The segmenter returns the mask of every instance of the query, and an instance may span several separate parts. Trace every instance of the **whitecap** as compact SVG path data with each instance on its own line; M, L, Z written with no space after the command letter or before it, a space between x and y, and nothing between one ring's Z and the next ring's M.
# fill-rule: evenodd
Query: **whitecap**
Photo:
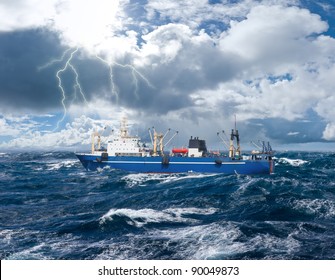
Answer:
M58 234L48 233L42 231L22 229L16 230L4 230L0 231L0 243L6 247L8 247L8 251L6 254L6 259L19 260L27 260L38 259L36 260L53 259L56 257L65 258L73 252L77 252L85 248L86 244L83 244L81 240L71 234L64 234L60 236ZM22 249L18 246L18 242L31 243L31 246L22 248Z
M208 259L215 258L219 255L232 255L240 251L243 244L235 240L242 235L241 231L236 226L231 223L221 225L214 223L207 225L194 225L181 228L159 230L159 229L152 230L143 235L127 234L127 242L121 242L111 243L107 249L101 254L97 256L97 259L148 259L157 258L157 254L161 252L174 252L172 256L168 255L168 259ZM154 246L160 246L159 251L155 250Z
M149 182L154 181L158 181L158 184L163 184L182 180L191 179L198 179L215 176L218 174L214 174L192 173L175 173L171 174L151 173L138 173L136 174L130 174L123 177L121 179L125 181L128 187L141 186L142 186Z
M191 215L209 215L213 214L218 211L218 209L212 208L203 209L197 208L169 208L161 211L148 208L140 209L136 210L127 208L120 209L111 209L105 214L100 218L100 224L102 225L108 221L112 221L116 216L121 217L127 217L128 219L126 222L137 227L141 227L149 223L160 223L164 222L183 223L195 223L198 221L194 218L186 217L184 216Z
M335 217L335 203L331 201L323 199L303 199L301 200L296 200L291 203L294 209L304 213L326 218L331 218Z
M52 258L46 255L43 251L46 247L50 247L44 242L41 243L19 252L14 253L9 256L8 259L17 260L45 260L52 259Z
M105 171L113 169L109 166L107 165L105 166L101 168L102 167L97 167L97 172L100 173L104 172Z
M0 233L0 242L3 243L10 244L12 240L12 238L15 234L15 231L13 230L9 230L5 229L7 230L1 230Z
M78 164L78 160L64 160L66 161L56 162L48 163L47 165L47 169L50 170L58 170L62 168L70 168L77 164Z
M170 180L175 177L180 175L176 174L172 174L146 173L137 173L135 174L129 174L121 178L121 180L125 181L128 187L141 186L142 186L146 183L152 181L160 181L158 182Z
M297 167L308 163L310 162L305 160L299 159L291 159L287 158L283 157L285 158L279 158L278 161L280 163L288 164L292 166Z
M268 252L265 258L268 259L274 258L278 259L278 254L285 255L292 255L299 249L301 245L299 241L294 238L293 236L289 235L286 237L281 238L273 235L267 234L258 234L258 235L250 239L245 243L244 247L244 251L246 252L261 251L265 249L264 251Z
M212 174L196 173L190 172L192 173L184 174L180 174L176 176L176 175L168 177L167 179L162 181L161 184L178 181L188 179L198 179L210 177L216 176L219 174Z

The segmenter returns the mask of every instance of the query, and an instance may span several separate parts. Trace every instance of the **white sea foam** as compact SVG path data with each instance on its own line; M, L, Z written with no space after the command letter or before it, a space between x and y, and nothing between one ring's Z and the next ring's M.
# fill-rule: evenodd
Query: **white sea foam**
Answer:
M255 203L266 200L265 196L269 194L270 192L265 188L261 187L259 183L261 179L263 181L267 179L253 178L249 176L245 176L241 178L240 178L238 182L239 187L231 196L237 200L235 201L236 205L249 204ZM250 193L250 188L256 189L258 191ZM247 192L247 196L243 196L246 194Z
M303 212L321 217L327 218L331 218L335 217L335 203L332 201L327 200L323 199L304 199L300 200L296 200L292 202L293 209Z
M161 184L172 182L189 179L198 179L210 177L216 176L219 174L212 174L194 173L188 173L187 175L183 174L171 176L167 178L168 179L162 181Z
M239 184L238 182L239 187L236 193L241 194L239 193L244 193L247 189L249 187L257 183L259 179L257 178L253 178L249 176L244 177L240 178L239 179Z
M15 235L15 231L13 230L1 230L0 233L0 243L3 243L10 244L10 243L12 239L13 235Z
M11 259L15 260L24 259L35 259L42 260L55 258L55 256L65 256L73 252L77 252L84 249L87 245L82 243L81 239L70 234L64 234L60 237L58 234L46 233L42 231L22 229L16 230L0 230L0 244L6 248L11 248L6 255L6 259ZM18 251L18 241L22 242L25 241L33 241L31 246ZM13 248L15 252L11 253Z
M111 170L111 167L107 165L101 168L102 167L99 167L97 168L97 172L100 173L101 173L107 170Z
M195 225L182 228L158 230L157 229L150 231L143 235L127 234L127 242L110 243L108 248L101 254L97 256L97 259L146 259L157 258L156 254L160 252L168 251L175 251L173 255L167 258L182 259L202 259L213 258L224 251L228 255L233 254L240 248L241 244L233 241L241 235L240 229L229 223L226 225L211 224L209 225ZM159 245L159 251L155 250Z
M294 238L290 235L286 237L282 238L268 234L259 234L247 241L244 245L244 252L252 252L256 250L262 251L262 249L266 249L264 251L268 252L266 258L269 259L278 258L278 254L290 255L297 251L301 246L299 241Z
M26 238L30 238L28 237L32 235L36 236L40 233L37 231L29 231L22 229L18 229L20 230L4 230L0 231L0 243L5 244L5 246L11 246L11 245L16 243L16 240L22 240ZM12 254L7 257L9 259L46 259L46 258L42 253L38 252L45 245L46 244L42 242L40 243L31 247L18 252L16 252Z
M206 225L194 225L181 228L159 230L157 229L152 230L143 235L127 234L127 241L123 242L110 243L108 248L102 254L97 256L98 259L146 259L157 258L158 252L173 252L173 254L165 257L171 259L221 259L230 258L242 254L266 251L268 255L264 258L286 258L295 253L300 247L300 242L296 240L291 236L283 237L279 237L268 234L258 234L252 237L246 238L237 225L231 222L225 223L214 223ZM160 258L164 258L164 256L158 256Z
M62 161L55 162L49 163L47 163L47 169L50 170L58 170L62 168L70 168L77 164L78 164L78 160L66 160Z
M292 166L297 167L308 163L310 162L305 160L299 159L291 159L287 158L283 157L285 158L279 158L278 161L280 163L288 164Z
M185 215L211 215L218 211L214 208L203 209L197 208L169 208L161 211L148 208L141 209L137 210L125 208L120 209L111 209L105 214L100 218L100 224L102 225L108 221L112 221L116 216L128 218L127 223L133 225L137 227L141 227L146 224L151 223L173 222L174 223L195 223L198 221L193 218L185 217Z
M218 174L211 174L191 173L187 173L189 174L183 173L168 174L152 173L140 173L136 174L130 174L123 177L122 178L126 183L128 187L142 186L151 181L158 181L158 184L163 184L182 180L189 179L198 179L208 177L216 176Z
M41 243L19 252L13 253L15 254L10 255L9 259L18 260L34 260L32 259L39 260L47 260L52 258L48 256L44 253L43 254L43 249L46 247L50 247L44 242Z
M134 186L141 185L145 182L151 180L162 180L167 176L163 174L150 174L142 173L139 173L135 174L128 174L120 179L126 182L128 187L132 187Z

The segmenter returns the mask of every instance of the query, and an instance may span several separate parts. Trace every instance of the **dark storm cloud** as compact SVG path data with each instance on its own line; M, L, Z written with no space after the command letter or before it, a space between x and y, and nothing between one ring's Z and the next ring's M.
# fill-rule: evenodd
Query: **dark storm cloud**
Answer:
M113 65L113 81L118 93L118 98L112 93L109 66L94 58L89 58L82 53L78 51L71 62L78 72L80 83L87 99L91 100L93 96L97 98L104 98L108 101L116 102L120 105L139 110L165 114L169 111L192 106L192 100L188 97L193 91L202 88L215 87L220 80L227 79L227 73L223 73L220 68L223 64L227 64L220 55L204 49L203 54L199 59L195 53L193 58L200 61L192 61L201 67L197 70L187 67L189 54L183 53L168 65L161 65L154 71L149 73L142 69L137 69L155 86L151 87L140 75L136 75L137 83L134 78L132 68ZM46 111L54 109L62 109L61 99L62 97L56 76L56 72L65 66L66 59L70 56L70 50L62 62L56 62L49 66L40 68L55 59L60 59L66 50L60 43L57 35L43 30L27 30L0 34L0 89L1 107L8 110L29 111ZM61 73L62 83L67 95L65 102L67 107L74 99L74 74L70 69ZM77 98L74 102L83 102L77 91ZM118 61L123 65L132 64L128 61ZM208 57L213 62L206 66ZM200 50L192 49L190 51L201 53Z
M60 58L65 50L61 45L56 34L51 33L44 30L30 30L26 31L21 31L5 33L0 33L0 91L1 107L10 110L14 109L21 111L27 110L46 111L49 109L61 107L61 93L58 87L58 81L56 78L56 71L64 67L65 62L59 62L42 69L40 67L54 59ZM90 94L108 85L108 75L102 65L96 61L92 60L83 60L76 58L72 61L78 70L83 87L87 93L87 98L90 99ZM74 74L68 71L62 75L65 88L70 94L70 99L73 99L73 88Z
M62 52L62 50L56 37L49 33L39 30L35 31L22 31L0 34L0 88L1 106L5 106L19 108L42 108L55 106L59 101L57 85L54 72L49 69L45 71L38 71L38 67L46 63L50 58L60 56Z
M138 75L136 75L137 85L134 79L132 70L129 68L114 66L113 71L114 80L119 92L119 104L129 107L161 114L165 114L170 111L177 110L183 108L192 107L194 102L190 95L200 90L212 89L216 89L220 83L230 80L241 71L242 64L239 58L232 54L222 53L214 46L206 44L202 46L190 45L186 45L174 59L168 63L160 63L159 60L151 62L157 66L152 70L151 67L136 69L143 74L149 80L147 82ZM132 63L127 61L123 62L119 61L120 64L128 65ZM151 87L148 83L154 85Z

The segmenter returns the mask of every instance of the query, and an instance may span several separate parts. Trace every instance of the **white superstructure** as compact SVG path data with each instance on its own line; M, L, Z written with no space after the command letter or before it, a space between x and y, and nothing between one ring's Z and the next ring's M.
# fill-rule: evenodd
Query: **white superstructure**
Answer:
M114 136L111 140L108 141L107 146L107 152L109 156L146 156L148 153L144 147L139 137L137 136L132 136L128 135L127 123L127 119L123 118L121 122L120 132L118 136Z
M107 147L107 151L108 155L113 156L123 155L132 156L132 155L141 156L143 153L143 147L141 147L141 143L139 138L137 137L130 136L126 136L124 137L116 137L111 140L108 141Z

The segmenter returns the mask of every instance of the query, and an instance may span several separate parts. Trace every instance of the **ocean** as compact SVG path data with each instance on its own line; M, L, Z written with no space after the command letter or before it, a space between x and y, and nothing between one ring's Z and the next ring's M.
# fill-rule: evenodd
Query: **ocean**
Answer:
M267 259L322 260L335 259L335 154L318 152L296 152L276 153L275 174L257 176L210 174L134 174L108 169L91 172L85 170L72 152L27 152L23 153L0 153L0 259L54 259L97 260L118 259L171 260L197 259L256 260Z

